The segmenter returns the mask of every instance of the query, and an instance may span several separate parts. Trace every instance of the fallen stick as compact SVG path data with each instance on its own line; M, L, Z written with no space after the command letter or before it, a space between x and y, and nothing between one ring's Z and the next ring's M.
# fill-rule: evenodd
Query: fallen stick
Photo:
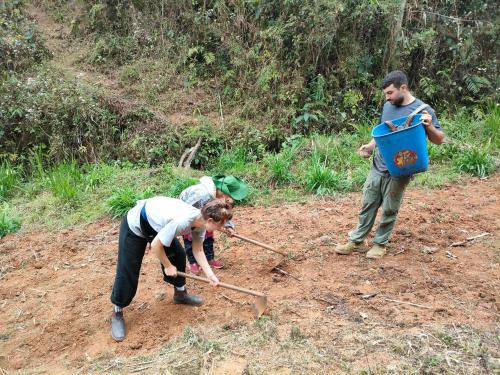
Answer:
M221 292L221 296L231 302L238 304L242 306L246 304L246 301L240 302L241 301L237 301L229 297L222 293Z
M273 271L277 271L279 273L290 277L298 281L302 281L299 278L285 271L280 268L275 266L273 269Z
M384 298L384 300L392 302L401 304L405 304L417 307L428 309L432 309L432 307L421 305L409 302L396 300L392 299Z
M479 235L467 238L465 241L456 242L451 244L450 247L454 247L461 246L465 245L466 243L474 240L485 236L489 235L491 234L487 232Z
M141 372L150 368L152 366L145 366L143 367L142 367L134 369L129 370L130 374L131 373Z

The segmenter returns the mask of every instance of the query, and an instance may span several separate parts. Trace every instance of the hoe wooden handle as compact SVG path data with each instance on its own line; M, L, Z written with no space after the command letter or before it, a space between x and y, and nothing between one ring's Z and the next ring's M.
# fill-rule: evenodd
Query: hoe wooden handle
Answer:
M233 236L240 239L245 241L259 246L266 249L282 255L285 256L287 256L287 254L276 249L268 245L252 239L248 238L236 233L234 233Z
M265 294L244 288L240 287L234 285L221 282L219 282L218 286L251 295L259 297L266 297ZM177 270L177 274L184 277L200 281L207 283L210 283L210 280L204 277L199 276L191 274L188 274Z

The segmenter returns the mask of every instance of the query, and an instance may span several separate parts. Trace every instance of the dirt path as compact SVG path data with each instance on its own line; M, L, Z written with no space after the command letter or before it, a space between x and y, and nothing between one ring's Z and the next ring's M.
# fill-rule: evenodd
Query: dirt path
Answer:
M279 257L238 240L217 238L217 252L228 266L218 272L221 280L266 292L270 298L269 314L278 316L284 322L297 321L306 334L315 331L318 321L329 320L333 313L337 322L356 330L364 320L402 329L439 324L464 324L481 329L494 329L498 323L500 304L499 195L500 177L488 180L472 180L462 186L450 186L440 190L409 189L388 254L383 260L369 261L361 255L341 256L332 253L335 243L343 241L347 232L355 224L360 194L353 194L331 201L311 200L305 204L292 204L281 207L257 208L246 207L237 209L237 225L242 234L257 238L294 253L299 260L287 262L283 269L303 281L269 272ZM252 300L233 292L221 290L212 291L206 286L188 282L190 290L203 296L207 302L200 308L180 307L171 303L172 289L163 284L157 261L149 254L145 257L137 296L126 312L129 333L125 343L112 342L109 331L110 302L109 297L115 270L118 222L104 219L84 228L67 229L57 233L33 233L6 236L0 243L1 278L0 307L0 368L33 368L64 363L65 368L77 368L89 358L146 354L178 335L189 325L222 325L236 316L243 321L252 322L251 311L247 305L240 306L229 299L242 302ZM492 233L462 247L448 247L453 243L484 232ZM326 324L322 334L329 335ZM390 301L404 301L415 305Z

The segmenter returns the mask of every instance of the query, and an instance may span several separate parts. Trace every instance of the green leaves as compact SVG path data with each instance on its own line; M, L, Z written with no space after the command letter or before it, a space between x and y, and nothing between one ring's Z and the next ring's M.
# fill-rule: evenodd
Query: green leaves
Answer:
M21 227L21 223L16 219L11 216L8 211L8 207L7 206L3 206L0 210L0 239L9 233L17 232L20 228Z
M491 155L489 144L482 147L475 146L462 151L453 162L457 170L461 172L465 172L475 176L484 178L492 174L496 168L495 162Z

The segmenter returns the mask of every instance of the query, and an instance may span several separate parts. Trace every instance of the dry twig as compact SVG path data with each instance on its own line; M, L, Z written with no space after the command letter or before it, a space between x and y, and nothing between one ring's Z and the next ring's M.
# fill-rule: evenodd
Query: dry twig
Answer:
M450 247L454 247L461 246L465 245L466 243L482 237L490 235L491 233L486 232L479 235L467 238L465 241L456 242L451 244Z
M396 300L392 299L384 298L384 300L392 302L401 304L405 304L417 307L428 309L432 309L432 307L421 305L409 302Z

